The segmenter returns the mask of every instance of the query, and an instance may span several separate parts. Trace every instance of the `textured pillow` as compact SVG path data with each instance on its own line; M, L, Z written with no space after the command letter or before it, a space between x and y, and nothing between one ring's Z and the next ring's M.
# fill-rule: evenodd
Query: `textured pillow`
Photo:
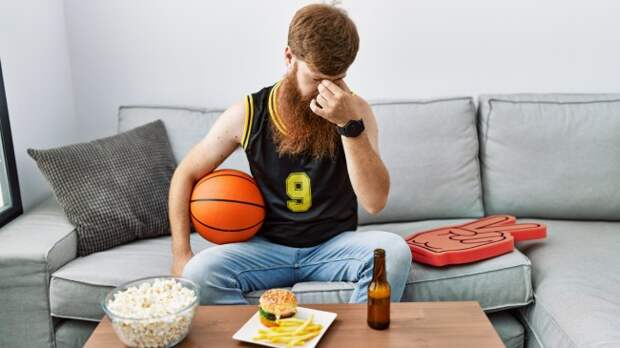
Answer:
M161 119L125 132L89 142L42 150L27 149L28 154L36 161L39 168L50 183L55 196L71 223L75 225L78 238L78 255L83 256L110 248L139 239L164 235L170 233L167 208L169 187L172 174L176 166L165 128Z

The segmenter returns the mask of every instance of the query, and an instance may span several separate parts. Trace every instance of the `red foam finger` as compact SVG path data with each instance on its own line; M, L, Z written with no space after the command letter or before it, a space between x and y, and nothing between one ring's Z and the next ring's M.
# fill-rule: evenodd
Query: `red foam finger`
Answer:
M520 241L538 239L542 239L546 237L547 229L545 225L541 224L533 223L528 224L518 224L510 227L507 231L511 234L515 241ZM516 227L515 230L511 228Z
M448 251L441 253L432 252L426 249L416 247L409 244L412 253L413 259L417 262L439 267L449 265L465 264L482 260L501 255L512 251L514 247L513 241L504 240L503 241L489 244L484 247L473 248L466 251Z
M489 228L498 226L502 226L514 224L516 222L516 218L514 216L506 215L493 215L476 220L459 226L468 229L474 229Z
M499 215L487 217L461 225L438 228L413 234L405 238L411 250L414 261L437 266L442 266L452 264L460 264L474 262L503 254L513 250L515 241L544 238L546 234L546 225L532 223L522 224L516 224L516 219L508 215Z

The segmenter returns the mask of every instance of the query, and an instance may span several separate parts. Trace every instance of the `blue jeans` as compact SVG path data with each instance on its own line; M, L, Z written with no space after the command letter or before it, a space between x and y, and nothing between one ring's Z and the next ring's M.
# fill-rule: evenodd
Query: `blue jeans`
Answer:
M376 247L385 249L387 278L391 288L391 302L397 302L401 299L411 266L411 252L403 238L393 233L380 231L350 231L342 233L319 245L305 248L295 248L272 243L260 236L256 236L246 242L218 245L203 250L192 257L184 268L183 276L196 282L201 288L200 304L248 304L243 294L252 291L280 287L288 287L298 282L311 281L330 282L334 281L355 282L355 288L350 299L350 303L367 303L367 288L372 278L373 260L373 251Z

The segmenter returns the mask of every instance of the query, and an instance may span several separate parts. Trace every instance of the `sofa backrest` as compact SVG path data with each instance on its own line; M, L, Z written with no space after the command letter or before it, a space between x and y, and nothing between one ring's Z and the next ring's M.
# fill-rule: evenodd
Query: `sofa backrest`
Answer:
M208 131L222 112L223 110L215 109L169 106L122 106L119 108L118 123L118 133L123 132L149 122L161 119L165 125L175 158L178 163L182 160L192 147L207 135ZM239 148L227 159L221 164L220 168L231 168L241 170L249 173L249 166L243 150Z
M390 174L391 184L387 207L377 215L370 215L360 209L360 223L370 223L463 217L478 217L483 215L482 194L478 156L478 140L475 120L476 114L475 104L471 96L439 99L373 102L372 106L379 128L379 152Z
M518 94L514 95L484 95L480 97L477 124L474 103L469 97L428 100L378 101L372 103L380 130L379 138L381 155L390 172L391 188L387 207L378 215L369 215L359 206L360 224L459 217L477 217L485 214L511 214L521 217L572 219L620 220L620 98L620 94ZM160 118L165 123L177 163L183 158L190 148L204 137L222 110L163 106L122 106L119 111L118 132L124 131ZM238 149L220 167L249 171L247 160L242 150ZM481 208L483 195L485 209Z
M525 217L574 219L620 220L620 94L520 94L516 95L481 95L479 111L480 152L486 214L507 213Z
M378 215L368 215L359 204L359 224L446 218L478 217L483 215L481 182L478 158L478 140L475 120L476 112L473 100L470 96L429 100L379 101L371 103L379 125L379 151L390 173L391 187L387 207ZM180 162L190 149L203 138L223 110L182 107L154 106L122 106L119 110L118 133L161 118L166 127L176 160ZM237 169L250 173L246 155L238 148L220 167Z

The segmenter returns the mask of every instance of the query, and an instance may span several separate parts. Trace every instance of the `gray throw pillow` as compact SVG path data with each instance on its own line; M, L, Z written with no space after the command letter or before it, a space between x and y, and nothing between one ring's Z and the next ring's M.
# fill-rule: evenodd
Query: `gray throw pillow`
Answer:
M51 149L27 149L28 154L35 160L38 166L51 185L55 196L71 223L75 225L78 238L78 255L83 256L136 240L169 234L168 207L168 194L171 178L176 165L165 127L162 120L158 120L116 135L95 140Z

